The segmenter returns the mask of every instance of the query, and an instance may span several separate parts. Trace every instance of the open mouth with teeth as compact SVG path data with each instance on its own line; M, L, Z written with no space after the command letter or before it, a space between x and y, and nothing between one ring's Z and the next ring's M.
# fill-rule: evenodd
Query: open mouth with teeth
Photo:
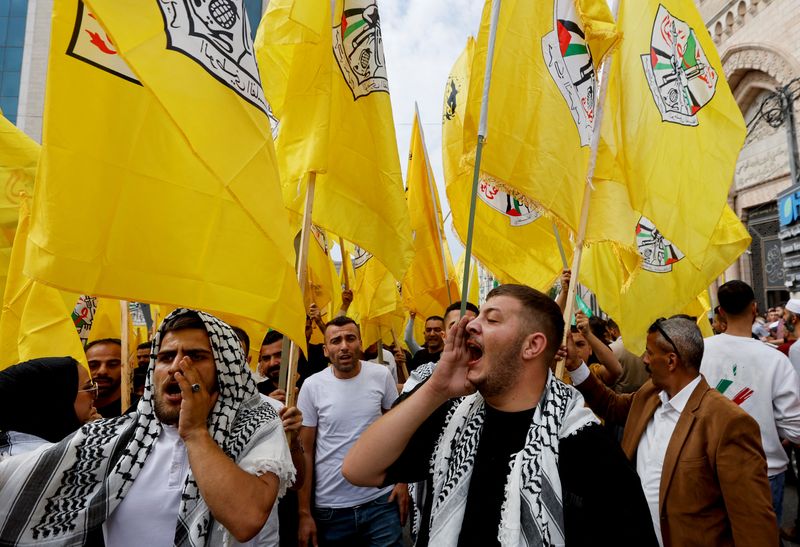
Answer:
M170 382L165 386L163 391L165 399L170 402L175 403L180 403L182 399L180 387L177 382Z
M466 344L469 353L470 359L468 363L469 365L473 365L477 363L482 358L483 354L483 350L481 346L476 342L472 340L468 340Z

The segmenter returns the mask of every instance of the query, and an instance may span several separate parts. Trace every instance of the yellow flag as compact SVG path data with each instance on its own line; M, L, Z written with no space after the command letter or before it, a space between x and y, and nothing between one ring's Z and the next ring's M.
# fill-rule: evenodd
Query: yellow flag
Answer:
M225 11L210 17L208 4L91 0L90 9L75 0L56 0L54 6L42 156L38 172L26 272L55 285L83 293L146 302L187 306L244 317L277 328L303 345L304 313L294 271L294 257L286 212L282 205L268 115L248 31L241 0L232 0Z
M109 338L121 339L122 329L120 301L116 299L104 298L97 298L97 305L88 338L88 342Z
M458 300L459 291L450 253L444 238L444 230L438 194L428 158L418 112L415 112L412 128L407 175L407 194L414 245L414 259L403 281L402 288L402 299L404 306L422 317L441 314L450 303Z
M312 224L312 233L313 237L309 242L308 260L307 264L308 272L308 279L305 296L306 308L313 302L322 312L333 301L336 294L340 292L338 278L335 267L329 254L329 241L325 231Z
M4 117L0 116L0 184L3 190L0 194L0 294L4 289L9 268L13 242L19 216L20 194L24 192L29 196L33 196L33 183L40 150L40 146L36 143Z
M375 256L398 279L402 279L413 256L408 208L405 200L391 107L378 8L375 0L337 0L334 5L332 23L327 11L328 3L309 0L272 0L260 26L256 42L258 59L268 98L280 120L276 142L286 206L297 215L302 215L308 172L317 172L313 212L313 223L355 243Z
M479 306L479 285L478 264L474 257L471 261L467 300L472 303ZM459 287L463 287L463 282L466 253L462 253L457 262L456 268L456 272L458 279Z
M504 282L524 283L540 290L550 287L563 268L552 222L508 192L509 186L485 174L479 185L472 253ZM454 226L462 241L466 241L469 215L473 168L463 161L464 138L463 125L467 104L467 93L471 91L470 79L474 42L470 37L465 49L453 66L445 90L443 116L443 163L447 194L451 209ZM567 231L559 227L567 258L571 260L572 252ZM469 107L480 107L469 100Z
M474 162L481 102L488 99L488 126L481 167L496 183L501 190L513 189L565 225L577 231L588 164L590 144L595 114L595 100L598 89L596 75L599 63L618 39L612 16L604 0L506 0L502 2L497 28L490 89L487 97L483 97L484 75L487 55L491 6L494 2L486 1L476 46L469 87L469 102L464 123L464 150L471 166Z
M619 324L627 348L637 354L643 351L648 327L658 318L683 313L698 315L697 295L705 292L709 284L743 253L752 239L734 212L726 206L707 248L690 260L677 245L662 236L645 216L630 226L631 239L636 241L643 258L642 270L635 276L626 291L621 291L624 275L613 252L608 247L592 246L585 251L581 271L581 281L596 294L601 308ZM700 269L693 265L700 264Z
M602 142L595 174L596 179L618 181L627 187L632 208L642 214L691 261L702 258L722 217L739 152L745 136L745 127L741 113L725 80L721 62L702 18L692 0L643 0L621 2L617 23L624 37L612 61L607 100L603 116ZM694 263L695 268L703 268L703 263Z
M77 295L69 295L24 276L23 269L30 219L29 207L30 197L24 196L20 204L19 219L3 301L3 312L0 321L0 370L19 362L40 357L71 356L88 368L84 352L76 329L70 315L71 310L65 302L75 303Z
M710 323L708 315L711 309L708 292L704 291L684 309L683 313L697 318L697 323L703 337L706 338L714 335L714 333Z
M355 247L353 263L355 274L355 280L353 288L355 297L351 309L355 307L353 314L348 314L361 324L384 315L394 313L398 308L399 293L397 283L392 275L382 263L361 248Z

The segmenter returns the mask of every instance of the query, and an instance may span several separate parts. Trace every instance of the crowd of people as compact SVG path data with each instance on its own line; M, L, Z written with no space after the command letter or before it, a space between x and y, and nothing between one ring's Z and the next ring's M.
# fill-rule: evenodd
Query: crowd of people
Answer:
M269 331L263 339L252 371L249 363L250 339L245 331L200 311L180 309L167 316L151 341L137 347L131 408L122 408L123 347L119 339L97 339L85 347L88 370L70 357L38 358L0 371L0 545L248 545L401 546L411 540L416 546L480 545L767 546L798 537L799 526L778 531L791 452L800 441L800 345L795 344L799 299L759 316L755 295L746 283L732 280L719 287L712 325L715 335L704 340L695 318L682 315L656 320L647 331L646 351L640 356L626 349L615 321L577 312L573 326L564 324L565 289L554 299L524 285L500 285L490 292L482 306L457 302L424 321L424 343L415 341L412 314L405 335L406 347L363 343L360 327L347 313L353 294L345 290L342 309L327 323L313 304L307 315L307 339L315 324L324 334L323 344L307 344L290 397L278 384L286 358L282 333ZM555 363L563 359L568 376L555 378ZM569 272L563 273L562 290L569 284Z

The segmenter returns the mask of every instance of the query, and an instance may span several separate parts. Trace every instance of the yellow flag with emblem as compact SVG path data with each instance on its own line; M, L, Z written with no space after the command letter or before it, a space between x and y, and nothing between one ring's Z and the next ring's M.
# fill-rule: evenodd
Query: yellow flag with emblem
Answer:
M22 195L19 209L19 220L11 256L8 278L3 298L3 310L0 319L0 370L19 362L40 357L71 356L88 369L84 351L74 323L71 317L71 310L78 297L74 294L63 292L28 278L23 272L30 220L29 206L30 196Z
M598 87L596 75L599 64L620 38L605 0L504 0L500 8L488 96L483 95L492 1L486 0L473 60L465 119L463 148L470 168L474 163L481 104L488 100L488 124L481 168L500 190L514 194L528 205L540 210L571 229L577 231L588 165Z
M307 265L308 270L307 285L305 295L306 307L313 303L322 311L335 299L335 295L339 292L338 287L338 275L329 253L330 249L329 240L325 231L313 225L311 229L313 237L309 242L308 260Z
M85 5L77 0L57 0L54 5L42 155L37 177L26 271L37 278L69 290L136 301L185 306L241 316L278 329L303 345L304 312L294 270L294 258L287 216L282 204L270 127L269 110L261 88L242 1L232 0L211 15L209 4L93 0Z
M348 314L361 324L384 315L393 313L397 310L399 295L396 281L392 275L382 263L363 249L355 246L354 253L353 266L355 274L355 280L353 288L354 298L352 308L354 313Z
M595 179L616 181L626 186L632 208L645 217L691 261L703 259L723 217L737 158L745 136L745 127L742 115L724 77L722 65L713 42L693 0L642 0L622 2L618 14L618 25L624 37L613 58L603 119L602 138L595 174ZM701 261L693 265L699 269L704 267Z
M33 183L40 150L40 146L4 117L0 116L0 184L3 190L0 194L0 295L4 289L9 268L13 242L18 220L21 194L33 195Z
M453 302L458 300L459 291L450 253L444 238L444 229L439 198L428 157L418 111L413 119L407 174L407 194L414 245L414 259L403 280L402 287L402 301L406 309L417 314L421 319L433 315L441 315L444 309Z
M549 288L563 268L552 222L518 199L518 194L509 193L509 187L484 173L480 181L475 219L472 254L505 283L523 283L541 290ZM462 241L466 241L469 215L473 170L464 160L463 151L465 145L463 125L467 107L480 107L467 99L467 93L471 93L470 74L475 40L469 38L466 47L452 68L445 90L442 129L443 164L447 193L455 228ZM567 230L559 228L568 260L572 253ZM463 264L456 272L463 277Z
M580 281L596 294L601 308L619 324L626 348L637 354L643 352L648 328L657 318L682 313L699 315L698 295L705 292L710 283L725 271L749 246L751 239L746 229L731 208L726 206L707 247L701 254L688 257L677 245L663 236L649 219L641 215L631 226L631 239L635 240L643 259L643 267L631 281L626 291L620 290L624 283L624 275L614 254L607 247L591 246L584 252Z
M327 3L310 0L272 0L263 18L256 41L257 54L267 96L279 120L276 144L280 165L284 199L287 207L297 215L302 215L308 172L316 171L313 223L357 244L380 260L397 279L402 279L413 256L408 208L405 200L392 113L378 6L375 0L338 0L333 3L332 19Z

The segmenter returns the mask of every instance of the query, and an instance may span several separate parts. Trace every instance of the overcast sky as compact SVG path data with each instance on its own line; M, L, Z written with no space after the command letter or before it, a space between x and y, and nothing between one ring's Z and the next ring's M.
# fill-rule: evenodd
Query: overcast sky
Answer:
M426 143L438 188L444 216L449 212L442 171L441 138L442 105L445 86L450 69L464 47L468 36L476 35L484 2L480 0L449 0L445 2L426 0L385 0L379 3L382 33L399 154L404 176L406 171L414 102L418 103ZM444 226L454 261L464 252L448 218Z

